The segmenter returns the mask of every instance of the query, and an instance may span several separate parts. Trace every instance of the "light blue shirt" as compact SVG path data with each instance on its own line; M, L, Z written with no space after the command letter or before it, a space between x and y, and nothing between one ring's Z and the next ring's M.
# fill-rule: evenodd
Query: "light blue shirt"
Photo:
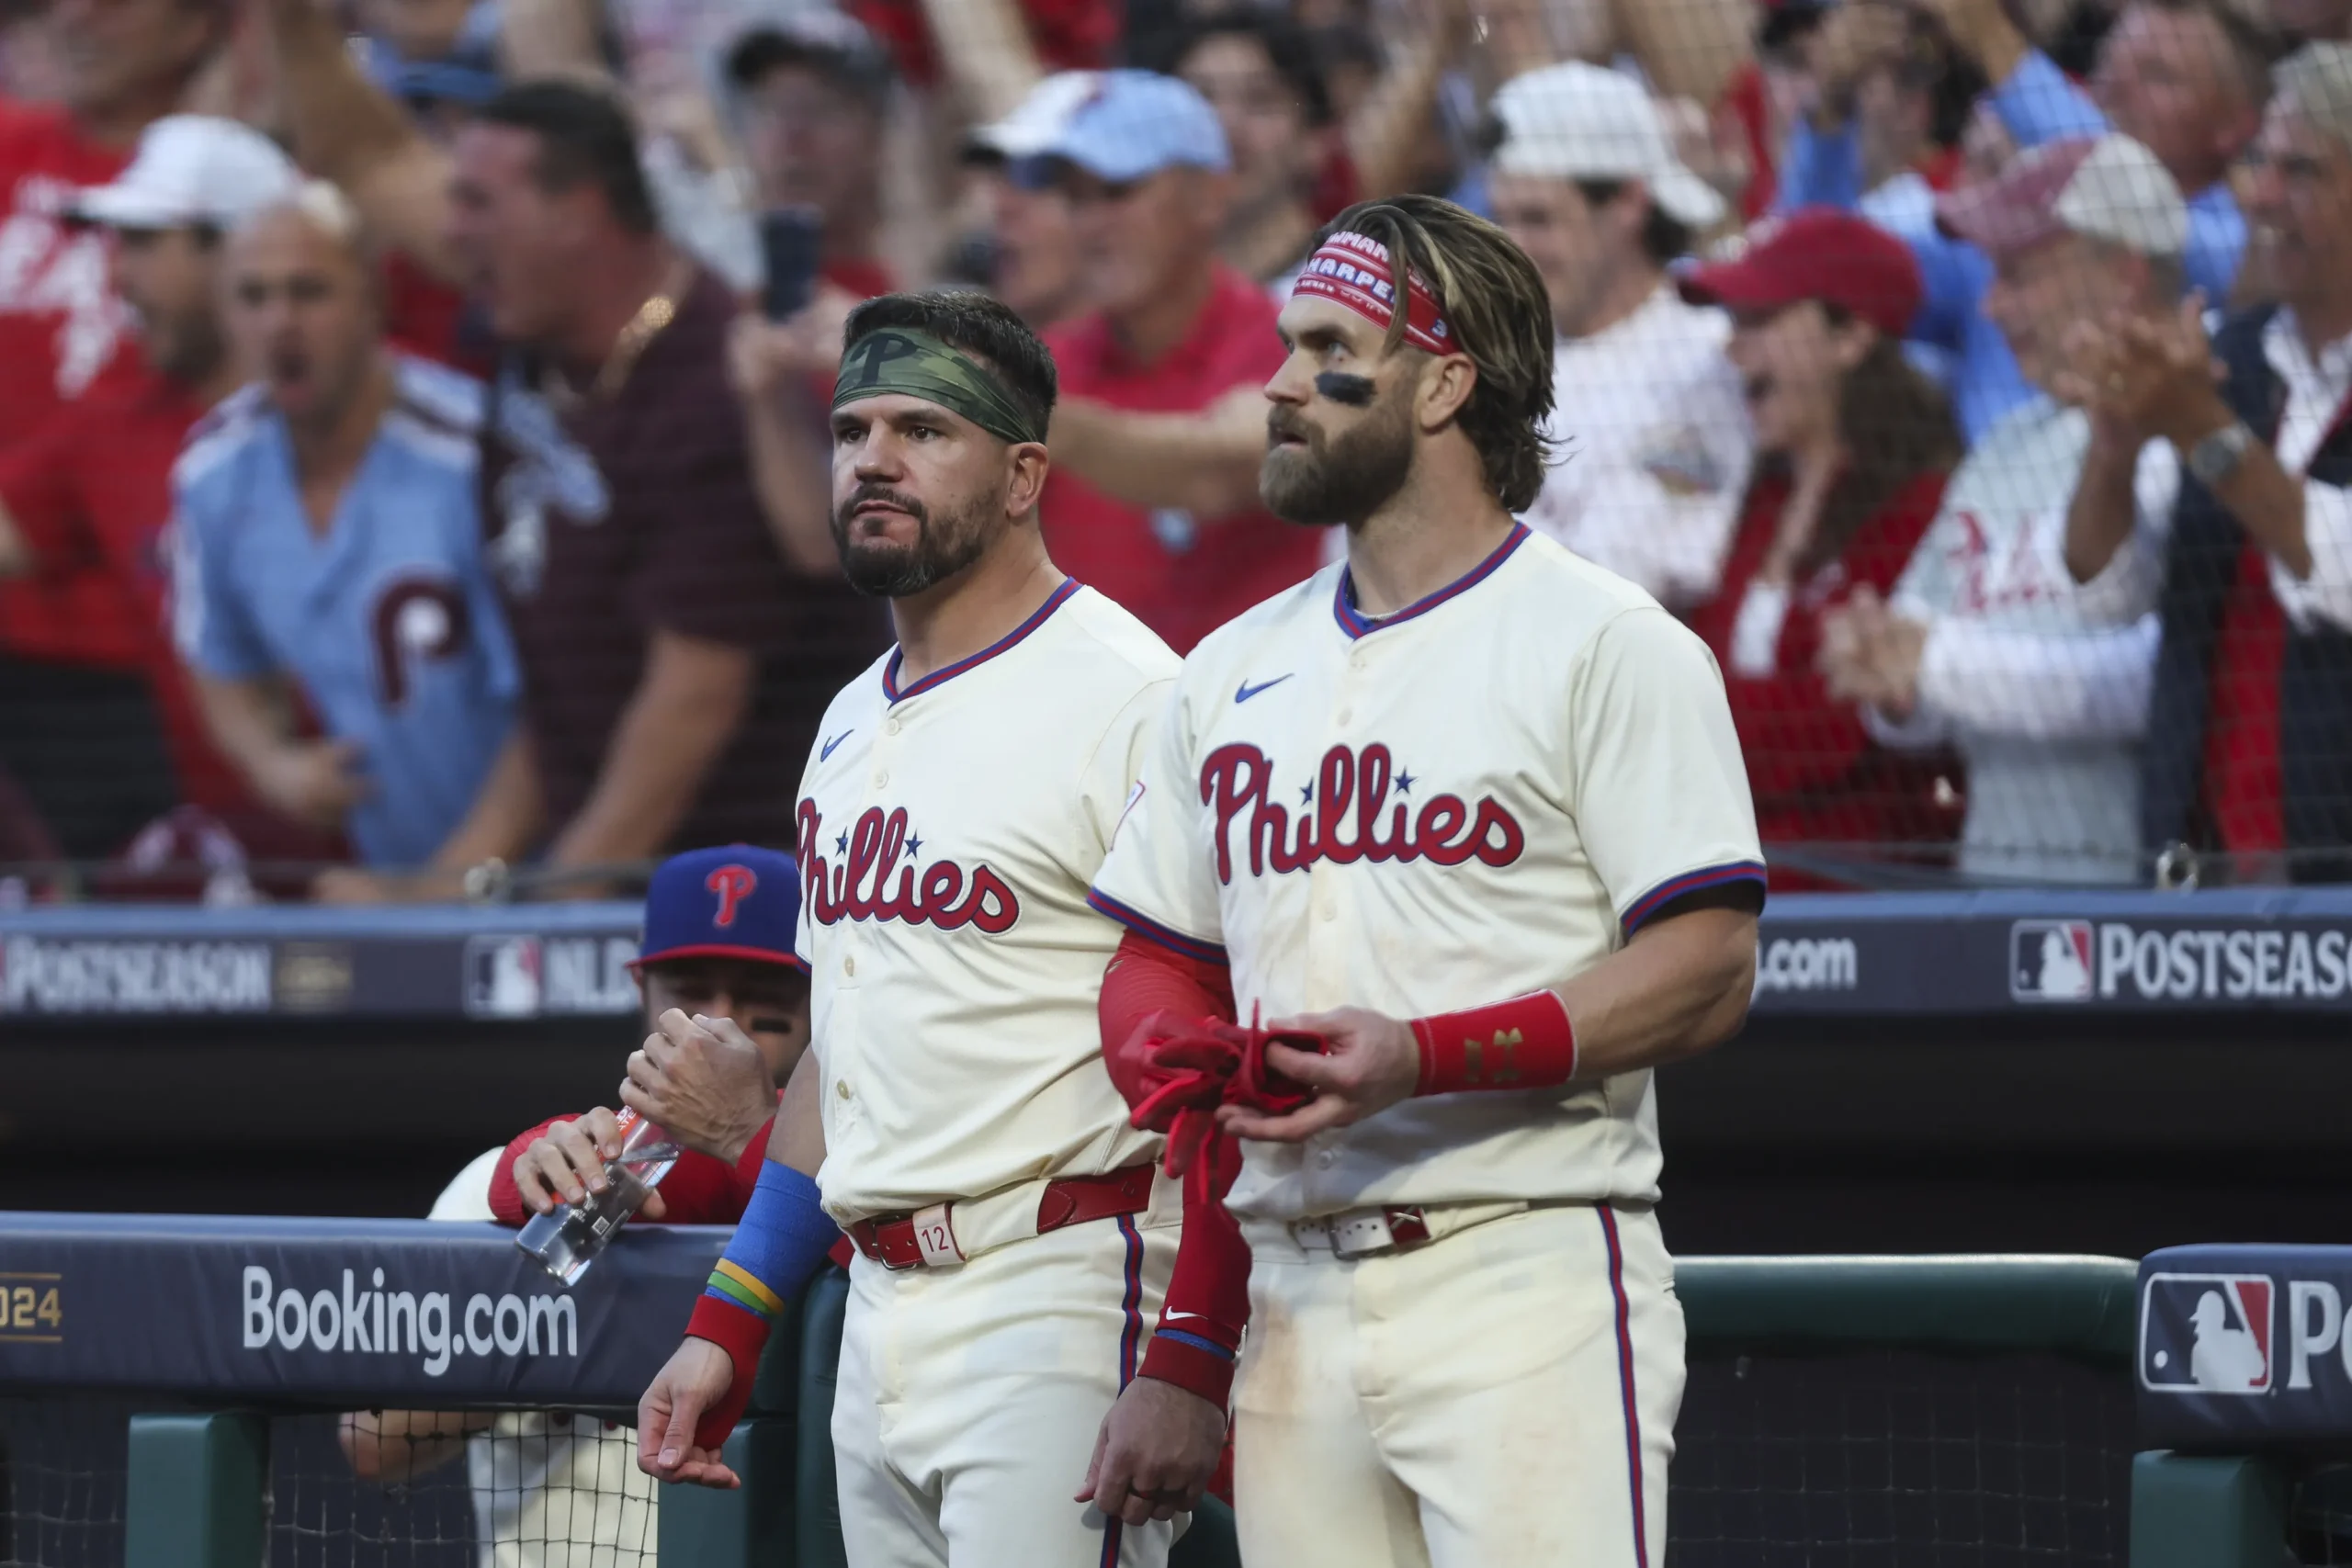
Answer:
M367 864L408 867L424 863L466 816L513 725L519 698L519 669L483 558L478 488L478 434L484 401L481 384L438 366L404 358L397 366L397 394L323 537L313 533L302 504L287 427L256 386L234 394L197 425L175 470L174 627L184 658L202 674L231 681L285 673L297 682L329 737L357 743L370 793L350 814L346 829Z

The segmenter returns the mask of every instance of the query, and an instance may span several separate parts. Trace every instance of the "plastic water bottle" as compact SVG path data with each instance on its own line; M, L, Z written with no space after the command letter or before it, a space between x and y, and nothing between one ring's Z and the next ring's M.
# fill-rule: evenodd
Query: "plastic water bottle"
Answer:
M620 1156L605 1164L606 1184L603 1191L590 1194L578 1209L565 1203L532 1218L518 1235L517 1246L567 1287L575 1283L673 1167L682 1151L662 1129L624 1108L615 1119L623 1139Z

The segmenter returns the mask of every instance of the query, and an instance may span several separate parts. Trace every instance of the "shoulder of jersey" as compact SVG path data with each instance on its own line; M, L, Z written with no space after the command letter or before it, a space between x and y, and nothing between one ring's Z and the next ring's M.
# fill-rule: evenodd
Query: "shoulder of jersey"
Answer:
M1655 597L1638 584L1578 556L1542 532L1532 529L1515 554L1521 571L1517 580L1544 599L1558 604L1564 612L1588 611L1605 615L1624 608L1661 608Z
M1325 566L1302 581L1250 607L1204 637L1185 659L1187 671L1222 666L1235 660L1246 660L1271 637L1292 635L1298 626L1313 626L1317 615L1329 622L1343 564L1335 562Z
M1181 669L1182 660L1155 632L1123 606L1099 592L1082 586L1062 607L1057 617L1068 616L1068 634L1091 642L1146 681L1173 680Z
M203 414L190 429L173 468L173 484L179 490L198 483L252 446L266 426L269 411L264 388L257 383L243 387Z
M384 434L402 448L437 466L470 471L479 464L481 436L487 403L484 385L461 372L414 356L401 355L396 363L395 404L385 423Z

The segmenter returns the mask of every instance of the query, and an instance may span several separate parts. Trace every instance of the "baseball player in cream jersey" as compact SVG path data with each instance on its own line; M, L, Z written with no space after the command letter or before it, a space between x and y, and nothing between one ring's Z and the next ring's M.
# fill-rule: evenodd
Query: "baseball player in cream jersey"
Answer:
M1264 496L1285 517L1347 527L1348 559L1215 632L1191 654L1093 897L1132 930L1113 980L1155 952L1173 970L1223 958L1242 1014L1325 1037L1320 1055L1272 1044L1266 1065L1316 1093L1283 1114L1227 1103L1217 1114L1244 1154L1228 1201L1254 1249L1250 1333L1235 1393L1236 1499L1244 1557L1261 1564L1613 1565L1662 1561L1670 1438L1683 1382L1683 1325L1656 1219L1660 1157L1651 1068L1725 1040L1745 1018L1764 881L1751 806L1721 679L1703 646L1644 592L1513 523L1543 474L1540 423L1551 402L1551 334L1541 278L1499 230L1443 201L1408 196L1344 212L1310 261L1280 320L1291 357L1272 383Z
M754 1198L676 1356L643 1402L639 1461L666 1479L734 1483L715 1451L741 1408L767 1323L842 1231L856 1247L833 1419L844 1540L853 1568L1094 1568L1158 1564L1219 1460L1239 1311L1149 1332L1176 1276L1206 1269L1238 1282L1247 1256L1204 1225L1181 1244L1182 1193L1154 1168L1160 1140L1133 1128L1098 1051L1096 996L1121 930L1088 907L1088 894L1180 665L1163 643L1123 609L1054 569L1036 527L1055 376L1046 349L999 303L967 295L885 296L851 315L833 415L835 532L852 583L891 599L899 646L834 699L810 756L797 808L803 895L797 952L811 972L812 1045L786 1089Z

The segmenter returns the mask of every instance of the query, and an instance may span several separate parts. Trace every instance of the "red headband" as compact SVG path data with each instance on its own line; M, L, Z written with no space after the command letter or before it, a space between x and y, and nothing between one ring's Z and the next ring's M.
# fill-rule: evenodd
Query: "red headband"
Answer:
M1308 259L1295 286L1294 297L1311 296L1327 299L1358 313L1385 331L1394 316L1395 283L1387 249L1374 239L1353 231L1334 232ZM1416 274L1410 279L1405 338L1413 345L1433 354L1453 353L1448 324L1441 318L1436 299L1421 276Z

